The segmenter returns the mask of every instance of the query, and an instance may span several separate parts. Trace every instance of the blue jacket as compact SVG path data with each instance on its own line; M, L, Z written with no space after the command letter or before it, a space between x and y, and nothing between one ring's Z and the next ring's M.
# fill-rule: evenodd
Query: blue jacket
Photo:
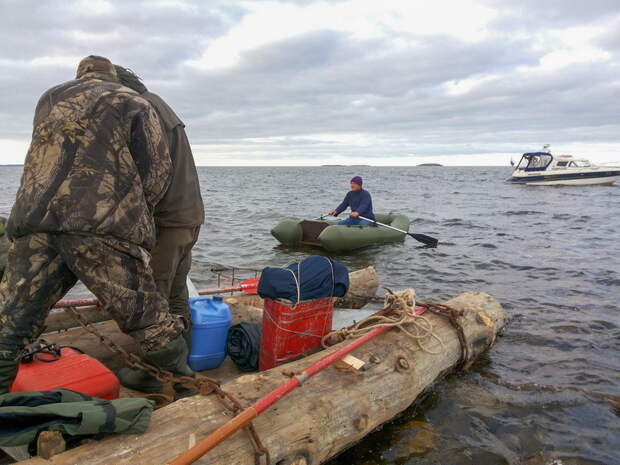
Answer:
M363 216L374 221L375 218L373 213L372 200L370 193L363 189L356 191L349 191L346 195L343 201L336 209L337 215L343 212L348 207L350 207L352 212L358 212L360 216Z

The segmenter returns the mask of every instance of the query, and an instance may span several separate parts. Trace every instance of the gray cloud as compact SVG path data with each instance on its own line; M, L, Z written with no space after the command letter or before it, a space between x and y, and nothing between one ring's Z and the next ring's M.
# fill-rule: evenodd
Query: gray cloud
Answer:
M53 58L41 63L43 57L79 57L96 52L136 71L151 89L166 98L186 122L192 143L205 145L222 154L228 150L240 157L328 157L334 155L367 157L400 156L411 154L488 153L522 150L524 146L546 142L595 142L620 143L617 104L620 93L617 77L620 37L615 26L603 31L592 43L612 54L613 59L571 64L556 72L534 70L550 48L541 47L537 34L542 28L560 28L619 20L616 1L523 1L491 0L484 3L499 12L484 40L464 42L445 34L421 36L412 31L405 36L412 46L395 48L388 38L362 39L329 29L311 31L244 51L237 65L217 70L203 70L186 65L188 61L200 58L208 42L224 35L249 13L244 2L193 2L188 9L150 2L114 2L112 11L86 11L66 2L11 1L2 3L5 13L0 20L0 40L7 45L0 56L0 138L26 139L31 131L32 113L39 95L48 87L72 78L76 66L56 65ZM467 92L450 94L447 89L479 78L484 80ZM369 143L338 143L338 135L366 138ZM317 140L316 134L333 134L335 139Z

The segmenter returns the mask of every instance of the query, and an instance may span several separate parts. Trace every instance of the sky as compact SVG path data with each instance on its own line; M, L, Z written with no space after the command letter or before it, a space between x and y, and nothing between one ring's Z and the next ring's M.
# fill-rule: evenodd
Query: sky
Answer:
M48 88L73 78L79 60L89 54L103 55L139 74L150 91L160 94L183 119L198 165L306 165L333 164L406 165L435 162L450 165L507 165L523 153L550 144L552 153L574 153L598 162L620 162L620 0L388 0L196 1L170 0L133 1L95 0L64 1L42 0L0 0L0 163L22 163L29 145L33 112L40 95Z

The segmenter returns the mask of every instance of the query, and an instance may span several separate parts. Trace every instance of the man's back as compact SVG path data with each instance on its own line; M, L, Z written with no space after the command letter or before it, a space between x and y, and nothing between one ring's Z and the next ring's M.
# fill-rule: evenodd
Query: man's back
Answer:
M165 195L155 207L154 214L156 225L163 227L193 227L201 225L204 221L204 209L197 172L189 141L185 132L185 125L171 108L160 96L149 91L139 94L152 105L156 110L167 136L172 164L171 182Z
M7 229L12 238L38 232L88 233L111 236L150 248L155 238L152 209L162 197L169 182L170 162L167 148L157 116L149 104L135 93L115 82L100 78L96 72L89 72L77 79L57 86L44 93L37 106L32 141L26 159L21 184Z

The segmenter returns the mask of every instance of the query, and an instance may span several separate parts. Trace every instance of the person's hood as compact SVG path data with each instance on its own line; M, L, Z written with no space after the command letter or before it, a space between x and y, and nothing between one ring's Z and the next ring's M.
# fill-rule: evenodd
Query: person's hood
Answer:
M114 65L114 67L120 83L124 86L128 87L133 90L139 93L139 94L143 94L148 91L146 87L138 76L132 71L119 65Z

